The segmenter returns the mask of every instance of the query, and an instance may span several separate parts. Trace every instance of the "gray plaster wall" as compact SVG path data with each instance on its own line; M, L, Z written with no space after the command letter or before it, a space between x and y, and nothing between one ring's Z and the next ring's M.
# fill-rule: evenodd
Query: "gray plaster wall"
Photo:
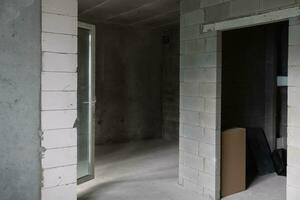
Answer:
M97 100L96 107L96 144L119 142L126 142L131 140L135 140L162 137L162 106L161 102L162 56L162 49L161 32L157 30L137 29L124 26L97 24L96 49L96 96Z
M164 138L169 140L170 139L179 139L179 56L180 58L179 51L180 44L179 41L179 26L174 26L167 29L162 30L163 36L163 62L162 69L163 67L162 88L162 110L163 114L162 119L162 133Z
M39 130L40 126L40 67L41 69L40 40L41 31L40 24L40 0L1 0L0 5L0 108L0 200L40 200L41 179L40 148Z

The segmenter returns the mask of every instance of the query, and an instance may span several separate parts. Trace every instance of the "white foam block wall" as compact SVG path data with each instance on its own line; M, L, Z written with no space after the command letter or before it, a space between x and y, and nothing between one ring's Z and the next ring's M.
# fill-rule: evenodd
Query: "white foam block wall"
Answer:
M248 26L254 26L259 22L270 23L278 21L279 18L287 20L298 15L300 0L255 0L251 1L247 0L182 0L180 3L180 136L179 183L188 190L199 194L199 199L208 200L216 200L220 199L220 140L221 92L221 61L222 51L220 34L216 30L217 24L233 28ZM300 92L300 18L290 19L289 48L288 107L288 163L287 186L287 200L300 200L300 138L299 134L300 128L300 108L299 104ZM214 29L204 29L210 25L214 26ZM294 8L292 13L284 10ZM240 20L246 17L251 20ZM277 16L279 12L281 16Z
M41 97L42 101L41 110L42 144L43 153L42 160L43 176L41 194L42 200L55 200L59 199L68 200L73 200L77 199L76 184L77 186L77 132L74 126L77 116L77 30L78 26L77 13L77 0L42 0L42 64Z
M299 79L300 71L300 61L299 57L300 53L300 18L294 18L290 20L289 35L289 54L288 77L288 154L287 185L287 200L300 200L300 183L299 179L300 177L300 131L300 106L299 102L300 92L300 83Z

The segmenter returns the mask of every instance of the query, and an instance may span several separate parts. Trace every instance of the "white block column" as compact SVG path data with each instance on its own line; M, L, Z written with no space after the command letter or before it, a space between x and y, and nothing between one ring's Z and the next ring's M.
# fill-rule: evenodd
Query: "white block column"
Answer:
M299 200L300 198L300 140L300 106L299 102L300 96L300 40L300 18L294 18L290 19L289 34L289 46L288 85L288 155L287 184L287 200Z
M43 178L42 183L42 200L55 200L59 199L68 200L73 200L77 199L77 194L76 190L77 182L77 131L74 127L77 116L77 21L77 0L42 0L42 49L41 100L42 98L41 109L42 147L43 150L42 159Z
M203 19L203 11L200 9L195 11L181 16L181 36L180 41L181 45L180 68L180 147L179 182L182 185L188 190L198 193L200 199L210 200L219 199L220 189L220 98L221 94L220 87L221 76L220 59L221 54L218 50L218 45L222 43L218 41L220 38L216 32L203 33L201 30Z

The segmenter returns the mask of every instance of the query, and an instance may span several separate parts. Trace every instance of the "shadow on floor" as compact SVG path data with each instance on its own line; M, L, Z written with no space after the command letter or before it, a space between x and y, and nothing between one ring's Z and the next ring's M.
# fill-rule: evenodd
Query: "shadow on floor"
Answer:
M159 140L148 140L146 141L134 142L126 144L99 146L96 147L96 160L95 165L96 178L93 180L78 186L78 200L155 200L193 200L197 199L197 195L187 191L177 184L178 178L178 154L179 148L178 141L174 142Z

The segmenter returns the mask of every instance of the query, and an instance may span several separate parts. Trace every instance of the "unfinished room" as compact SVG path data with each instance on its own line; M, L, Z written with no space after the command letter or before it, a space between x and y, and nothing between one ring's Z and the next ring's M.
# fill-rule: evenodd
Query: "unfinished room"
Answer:
M77 172L78 180L78 199L161 199L183 199L182 188L178 186L179 134L179 1L170 0L156 1L149 0L141 1L133 0L124 2L115 0L103 1L87 1L81 0L78 6L78 91L77 96L78 114L77 118L78 160Z
M43 0L0 0L0 200L217 200L300 200L300 0Z
M217 101L203 103L201 98L194 101L188 96L180 97L183 106L179 106L179 2L174 0L154 1L129 1L127 3L112 1L79 1L78 48L78 84L77 97L78 114L77 118L78 160L77 172L78 178L78 199L109 199L114 198L143 199L164 198L179 199L181 189L178 185L179 143L179 107L184 112L209 106ZM275 200L285 199L286 187L287 86L288 40L288 21L219 32L220 39L192 40L181 47L190 49L196 54L213 52L213 44L222 48L221 71L221 162L221 196L226 199L251 198L261 199L268 197ZM193 81L195 77L207 75L206 79L210 81L211 75L201 71L199 75L193 68L182 72L183 82ZM183 153L182 164L195 168L205 161ZM182 132L183 141L181 145L185 146L184 138L193 138L193 133L201 138L201 129L194 127ZM202 137L207 139L200 145L198 155L205 154L205 145L212 143L209 133L204 132Z

